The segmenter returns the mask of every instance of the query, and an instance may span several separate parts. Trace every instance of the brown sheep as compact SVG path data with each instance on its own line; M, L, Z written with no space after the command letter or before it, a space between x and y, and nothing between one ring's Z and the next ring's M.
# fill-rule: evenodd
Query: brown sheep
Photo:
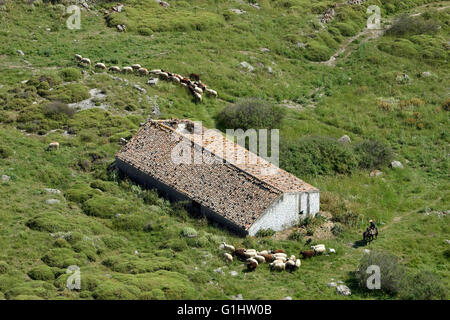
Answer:
M314 250L307 250L303 251L300 251L300 255L302 255L304 259L313 257L315 255Z
M284 253L286 252L282 249L276 249L278 250L274 250L273 253Z
M267 262L273 262L275 259L275 257L271 254L259 254L264 257Z
M246 260L247 256L246 258L245 251L247 251L243 248L239 248L235 250L234 253L238 259L242 260Z
M250 270L254 270L258 267L258 263L257 260L253 259L254 258L251 258L247 259L247 269Z
M200 80L200 76L199 74L191 73L189 76L190 79L195 81L199 81Z

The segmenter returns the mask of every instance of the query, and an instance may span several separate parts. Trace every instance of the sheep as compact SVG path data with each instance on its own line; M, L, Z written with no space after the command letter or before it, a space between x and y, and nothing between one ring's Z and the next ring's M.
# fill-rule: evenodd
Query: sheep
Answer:
M200 79L200 75L193 73L192 72L189 76L190 79L195 81L199 81Z
M149 73L157 75L158 75L163 71L160 69L154 69L149 72Z
M284 253L274 253L273 255L276 257L282 257L286 259L287 257L288 256Z
M335 254L336 253L335 249L331 248L329 248L329 253L334 253Z
M296 260L296 259L295 255L291 255L289 259L287 259L295 262Z
M285 265L285 268L291 272L294 271L300 267L301 263L300 259L296 259L298 260L288 260Z
M123 67L122 69L122 73L132 73L133 71L132 67L126 66L128 67Z
M142 76L146 76L150 73L149 72L146 68L141 68L143 67L139 68L137 72L139 72L137 73Z
M247 269L249 270L253 270L257 268L258 266L258 261L252 258L248 258L250 259L247 259Z
M212 89L206 88L206 94L210 96L216 97L218 96L217 91L216 91Z
M300 259L296 259L296 260L295 264L298 269L301 265L301 260Z
M235 247L231 245L229 245L224 242L223 241L219 248L222 249L223 249L229 252L233 253L235 251Z
M272 262L276 259L275 258L272 254L266 253L268 254L260 253L260 255L264 257L266 261L271 262Z
M245 254L245 249L243 248L239 248L234 251L234 255L238 257L239 259L243 260L247 259L246 255Z
M314 251L316 255L318 254L322 254L322 253L326 252L326 250L325 245L317 245L315 246L311 246L311 247Z
M167 80L169 78L169 74L166 72L161 71L158 75L164 80Z
M233 259L232 255L228 253L224 253L224 257L227 262L232 262L233 260Z
M95 66L95 68L102 69L107 69L104 63L96 63Z
M202 95L196 92L194 93L194 97L195 97L197 101L202 102Z
M264 250L256 253L258 253L258 255L269 254L268 250Z
M133 70L139 70L141 67L141 65L137 64L132 64L131 66Z
M193 88L195 92L199 94L203 94L203 90L199 87L195 86Z
M119 72L121 71L120 67L116 66L110 66L108 70L112 72Z
M275 261L280 260L278 261L286 262L287 260L287 258L285 257L277 256L273 256L275 257Z
M252 249L247 249L249 250L245 250L244 254L246 258L254 258L257 254L256 250Z
M258 263L263 263L265 262L265 258L264 257L260 255L257 255L253 257L254 259L258 261Z
M74 56L76 60L81 61L83 59L81 55L77 54L74 55Z
M316 253L312 250L307 250L303 251L299 251L301 252L299 254L303 256L304 259L313 257L315 254Z
M179 78L175 76L172 76L168 79L171 80L172 82L179 83L180 83L180 79Z
M273 253L281 253L285 254L285 251L282 249L276 249L278 250L274 250Z
M270 266L272 270L280 271L285 270L286 266L285 263L281 262L278 262L276 261L272 263L271 262Z
M91 65L91 60L88 58L82 58L80 61L81 64L90 65Z
M59 142L51 142L48 146L48 150L54 149L57 150L59 149Z

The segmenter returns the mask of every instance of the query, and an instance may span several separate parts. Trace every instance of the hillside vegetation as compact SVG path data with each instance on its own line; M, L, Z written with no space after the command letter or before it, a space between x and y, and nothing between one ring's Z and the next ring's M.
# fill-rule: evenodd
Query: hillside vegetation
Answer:
M86 1L90 10L81 9L81 30L66 29L66 6L73 1L0 1L0 211L0 299L229 299L240 293L244 299L357 299L448 299L450 286L449 201L449 43L449 1L395 0L369 0L360 5L347 5L336 8L333 21L320 23L323 14L335 1L279 0L242 1L214 0L169 1L168 9L153 1L122 0L123 10L106 16L102 13L117 3L108 1ZM189 118L211 128L273 126L280 128L280 166L321 190L321 214L282 233L262 232L256 237L241 238L206 219L190 216L180 203L170 203L151 190L142 189L114 170L114 156L148 118ZM305 260L296 272L271 272L266 264L249 273L242 262L225 263L218 247L224 241L235 246L261 250L282 248L292 255L310 247L304 241L335 248L336 253ZM127 66L137 63L149 69L164 69L184 75L200 74L203 82L218 92L218 99L207 97L198 103L184 88L162 80L155 86L146 85L148 78L130 74L115 74L77 65L74 53L108 65ZM379 290L371 291L364 288L365 278L357 271L374 262L393 267L396 275ZM368 5L379 5L386 33L371 37L369 33L348 41L365 30ZM66 289L67 266L78 265L81 269L81 290ZM378 224L379 239L364 247L360 240L370 218ZM341 280L352 290L352 296L341 296L327 283ZM334 66L323 63L345 45L345 53L337 56ZM48 151L48 144L58 140L60 149ZM349 135L351 144L336 142L342 135ZM400 161L404 168L391 168L392 160ZM116 25L126 25L126 32L119 32ZM245 10L242 15L230 9Z

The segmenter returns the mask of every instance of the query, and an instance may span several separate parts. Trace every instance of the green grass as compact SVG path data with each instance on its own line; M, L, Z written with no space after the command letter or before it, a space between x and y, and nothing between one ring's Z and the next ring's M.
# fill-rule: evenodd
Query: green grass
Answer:
M374 3L381 5L383 18L410 12L427 1L369 1L364 6L338 9L334 20L322 29L317 18L331 2L325 1L259 1L262 10L228 1L172 1L169 9L160 8L150 1L124 1L125 11L106 21L100 11L112 4L98 4L93 11L82 11L82 30L65 29L65 16L61 7L46 5L32 7L10 0L0 12L0 41L8 44L0 48L0 173L12 179L0 185L0 297L10 299L228 299L241 292L245 299L281 299L287 296L297 299L394 299L399 297L365 291L356 286L353 271L357 269L365 247L349 246L359 239L369 219L375 219L380 229L380 237L367 248L384 250L396 255L409 275L431 270L441 281L448 295L450 275L446 237L449 233L448 217L436 214L449 209L448 95L443 84L448 82L448 10L418 9L442 26L436 34L388 34L377 39L352 43L348 57L339 57L335 68L315 62L327 60L348 37L362 30L366 21L365 8ZM322 208L343 224L336 237L315 240L317 220L306 226L313 231L313 241L336 249L337 254L303 261L300 269L293 273L272 273L265 264L253 272L245 272L241 262L225 263L218 248L222 241L241 247L264 249L282 248L294 255L305 248L303 236L298 233L284 241L274 236L240 238L208 221L191 217L177 206L141 189L110 171L121 137L129 139L152 113L154 101L160 106L162 118L176 117L202 121L207 127L216 127L217 115L232 102L255 97L276 104L289 100L302 106L300 110L287 108L280 125L280 143L294 150L303 148L298 142L311 136L336 138L349 134L353 145L373 138L392 148L394 158L406 166L397 171L382 163L377 166L384 174L376 179L369 176L370 170L357 167L351 153L347 160L353 170L331 170L299 176L322 191ZM138 63L150 69L160 68L186 75L192 72L200 74L204 82L219 92L219 99L206 98L197 104L186 91L168 82L150 88L143 77L119 74L129 85L86 67L83 77L73 57L75 53L106 64L123 66ZM93 108L70 115L45 113L47 103L57 100L68 103L83 100L92 87L103 91L108 109ZM65 268L72 263L81 266L82 290L67 290ZM342 297L326 285L332 279L343 281L353 289L351 297ZM286 153L281 162L285 168L295 173L302 172L294 154ZM125 34L117 32L113 24L121 22L130 26ZM244 71L238 65L244 60L256 68L253 72ZM60 142L60 150L45 151L51 141ZM60 188L62 195L48 194L43 188ZM231 7L248 11L245 15L231 14ZM57 205L45 204L50 197L61 201ZM409 82L396 80L404 73L408 74ZM145 88L145 95L134 88L135 83ZM234 278L229 273L232 269L239 272ZM432 72L430 77L421 76L424 71ZM221 266L225 274L213 272ZM26 56L19 56L15 50L22 50ZM299 47L296 42L306 43L307 47Z

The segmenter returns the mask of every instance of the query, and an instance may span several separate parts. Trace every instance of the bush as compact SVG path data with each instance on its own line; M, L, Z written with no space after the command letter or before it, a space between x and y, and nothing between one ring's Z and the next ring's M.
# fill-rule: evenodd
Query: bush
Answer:
M66 199L77 203L83 203L93 197L95 195L100 194L102 193L97 190L93 189L87 184L76 184L66 191L65 196Z
M337 23L336 26L337 28L343 36L347 36L347 37L356 35L357 31L357 29L353 25L346 23L340 22L342 23Z
M113 220L113 226L116 230L135 231L143 231L149 224L151 225L149 222L149 218L148 216L140 215L121 215Z
M448 98L443 102L442 107L442 109L446 111L450 111L450 98Z
M118 214L127 214L132 208L131 203L125 200L121 199L117 199L116 197L105 195L97 195L88 200L84 202L82 208L86 214L102 218L111 218Z
M54 274L52 270L49 266L45 265L41 265L32 269L27 273L30 278L34 280L41 280L45 281L50 280L54 280Z
M82 75L79 69L70 67L62 70L59 74L63 80L68 82L75 81L81 79Z
M385 252L372 250L369 254L365 254L361 260L358 269L355 274L360 287L369 290L367 287L367 280L371 275L366 272L369 266L375 265L380 267L380 274L381 290L389 294L395 294L400 291L404 280L404 268L400 265L396 256Z
M47 212L34 217L33 217L25 223L27 227L33 230L53 233L58 232L62 232L71 230L71 226L65 217L59 213L55 212Z
M361 214L351 211L343 211L339 212L336 212L332 213L334 222L342 223L344 225L348 226L353 227L357 226L362 217Z
M79 254L77 254L73 251L67 248L54 248L56 249L51 249L48 253L43 256L41 260L46 264L51 267L65 268L71 265L81 265L82 260L83 256Z
M409 35L426 34L430 34L437 33L440 28L439 24L434 20L427 20L420 16L415 16L403 15L394 22L391 27L387 32L388 35L401 36Z
M298 176L310 175L314 176L330 174L351 174L358 165L357 159L349 147L339 143L335 139L324 137L307 137L301 139L294 143L286 143L281 146L280 151L280 166L286 170Z
M0 274L4 274L8 272L9 267L7 263L3 261L0 261Z
M188 227L184 227L181 232L181 236L191 238L197 237L198 233L194 228Z
M257 237L270 237L274 235L275 233L275 231L269 228L270 229L262 229L258 230L256 234L254 235Z
M163 199L159 197L157 190L153 189L151 190L144 190L140 195L140 196L143 200L145 204L152 205L162 206L164 201Z
M43 107L43 112L45 116L54 120L61 120L67 117L72 118L75 113L75 109L71 108L66 104L59 101L54 101L47 104Z
M51 100L57 100L61 101L65 103L72 103L79 102L86 99L91 98L87 87L81 84L75 83L77 84L68 84L56 87L54 91L49 91L47 98Z
M127 300L136 299L140 292L140 291L137 287L125 285L115 281L110 280L102 283L95 289L93 293L93 297L98 300Z
M393 154L391 149L387 146L380 142L376 140L365 140L355 144L354 149L356 154L358 158L359 167L366 169L374 169L386 166L391 162L393 158Z
M311 61L319 62L320 61L326 61L331 57L333 53L332 50L325 45L319 42L313 40L309 43L305 53L305 58Z
M5 159L10 157L14 154L14 150L13 149L9 147L4 145L0 145L0 159Z
M409 278L402 288L400 295L401 299L422 300L446 300L446 289L441 280L436 275L428 271L423 272L419 272L413 276Z
M284 110L280 107L260 99L245 99L225 108L218 114L217 118L218 126L223 129L241 129L245 130L250 129L258 129L262 128L267 129L271 129L279 127L284 115Z
M302 241L304 238L304 234L298 230L294 230L290 235L289 233L288 240L297 241Z
M331 230L332 234L337 237L342 235L345 231L345 230L344 226L340 223L335 223Z

